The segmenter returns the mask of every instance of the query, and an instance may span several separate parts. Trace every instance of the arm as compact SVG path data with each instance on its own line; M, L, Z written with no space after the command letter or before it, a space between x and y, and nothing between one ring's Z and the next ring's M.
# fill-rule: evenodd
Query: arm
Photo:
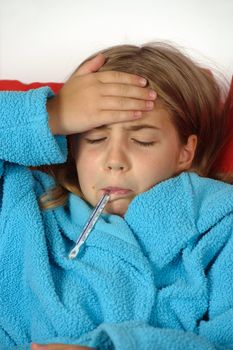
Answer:
M65 162L67 154L67 149L66 138L63 136L53 136L48 126L48 114L46 108L46 102L48 97L52 96L52 91L47 87L25 92L0 92L1 125L0 130L0 176L3 171L3 162L6 161L27 166L35 166L44 164L61 163Z
M3 160L24 165L36 166L44 164L61 163L66 160L67 146L64 136L89 130L104 124L118 121L125 121L137 118L137 112L150 110L154 107L147 107L146 100L155 100L149 94L150 90L144 87L146 82L141 83L141 78L134 75L118 72L101 72L95 73L104 63L105 59L103 55L99 55L85 63L67 82L55 97L47 87L26 92L4 92L0 93L1 124L0 129L0 176L3 171ZM55 139L51 135L61 135ZM52 146L51 152L46 152Z

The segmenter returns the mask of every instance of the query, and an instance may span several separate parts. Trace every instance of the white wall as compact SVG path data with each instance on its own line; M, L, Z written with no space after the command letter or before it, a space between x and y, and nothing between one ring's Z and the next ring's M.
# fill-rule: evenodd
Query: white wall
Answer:
M24 82L41 81L64 81L79 63L88 56L97 50L111 45L125 43L138 44L149 41L158 40L171 40L188 48L192 55L201 60L207 65L216 66L222 70L230 77L233 72L233 0L111 0L0 0L0 79L16 79Z

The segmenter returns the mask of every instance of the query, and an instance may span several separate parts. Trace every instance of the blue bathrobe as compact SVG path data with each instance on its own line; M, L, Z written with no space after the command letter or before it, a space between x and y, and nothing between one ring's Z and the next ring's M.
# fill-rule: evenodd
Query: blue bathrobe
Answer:
M77 258L69 261L68 255L92 210L91 206L71 192L66 206L44 211L39 210L38 197L54 185L54 179L44 172L28 170L28 166L66 162L67 155L67 141L65 136L53 136L49 128L45 102L51 92L47 87L23 93L0 93L0 100L0 273L0 350L29 350L31 342L79 344L104 349L130 350L135 349L184 350L233 349L233 186L217 181L200 177L194 173L183 173L178 176L160 183L148 191L136 196L130 204L124 218L116 215L102 214Z

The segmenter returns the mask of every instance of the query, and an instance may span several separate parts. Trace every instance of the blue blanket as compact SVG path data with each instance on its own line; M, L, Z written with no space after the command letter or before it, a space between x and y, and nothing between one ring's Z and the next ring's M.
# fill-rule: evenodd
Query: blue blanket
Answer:
M29 350L31 342L81 344L102 349L170 349L233 349L233 240L232 236L233 220L233 190L232 186L213 180L202 178L193 173L183 173L179 176L163 182L134 198L124 217L104 214L99 220L77 259L70 261L68 255L92 210L87 203L74 194L70 194L67 206L41 212L37 200L40 194L54 185L54 180L48 175L39 171L30 171L26 166L66 162L67 145L65 136L52 136L48 126L48 118L45 108L46 97L51 93L49 89L43 88L28 93L0 94L1 121L0 138L0 238L0 350Z

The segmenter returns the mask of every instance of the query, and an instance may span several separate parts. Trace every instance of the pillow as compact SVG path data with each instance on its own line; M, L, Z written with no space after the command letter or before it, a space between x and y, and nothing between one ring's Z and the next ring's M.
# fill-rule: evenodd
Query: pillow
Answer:
M221 152L216 162L216 169L221 172L233 172L233 79L232 77L231 85L228 97L228 102L230 103L229 120L230 130L232 130L232 134L228 142L224 148ZM18 91L26 91L32 89L38 88L44 86L49 86L53 90L55 94L59 92L64 83L47 82L45 83L35 82L28 84L23 83L19 81L13 80L0 80L0 90L4 90L9 91L9 90Z
M46 83L35 82L28 84L26 84L16 80L0 80L0 90L3 91L3 90L8 91L10 90L15 91L26 91L31 89L35 89L44 86L48 86L53 90L55 94L59 92L59 91L63 85L63 83L45 82Z
M229 139L226 145L220 153L220 154L216 162L216 169L220 171L225 173L228 172L232 172L233 174L233 76L232 78L230 88L227 99L227 103L228 101L230 108L229 107L228 121L229 129L230 136L229 134Z

